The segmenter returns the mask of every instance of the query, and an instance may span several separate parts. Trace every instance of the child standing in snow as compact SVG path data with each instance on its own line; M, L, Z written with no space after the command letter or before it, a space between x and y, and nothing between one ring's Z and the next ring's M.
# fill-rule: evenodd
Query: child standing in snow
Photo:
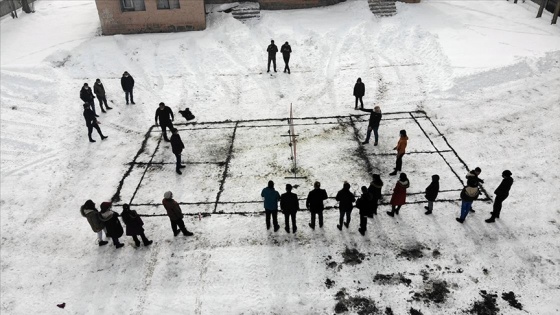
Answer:
M358 78L356 83L354 87L353 94L355 97L355 109L358 109L358 102L359 100L362 110L363 108L363 99L362 99L365 94L365 86L361 79L362 78Z
M173 199L173 195L171 191L164 192L164 198L161 202L166 210L171 222L171 225L174 236L176 236L182 232L184 236L191 236L194 234L187 230L184 223L183 218L184 216L180 207L178 203Z
M105 228L104 224L100 217L99 213L97 209L95 209L95 204L92 200L88 200L80 207L80 212L82 216L86 217L93 231L97 233L98 239L98 245L101 246L108 244L108 242L103 240L103 235L102 233ZM106 230L105 232L106 236L107 234Z
M103 202L100 206L101 210L100 214L101 216L101 220L105 223L107 236L111 237L116 248L120 248L124 246L124 244L120 243L119 239L123 234L123 229L121 224L118 218L119 214L111 210L112 205L111 202Z
M126 235L131 236L135 243L136 247L140 247L140 242L136 236L140 236L145 246L151 245L154 242L150 240L145 236L143 226L144 224L141 218L136 211L130 209L130 206L127 204L123 204L123 211L121 215L124 222L126 226Z
M272 216L272 221L274 228L274 232L278 231L280 227L277 220L278 207L278 203L280 200L280 194L274 188L274 183L271 179L266 186L261 192L261 197L263 198L265 213L267 231L271 226L271 218Z
M399 211L402 205L406 204L406 191L408 187L409 189L410 184L406 174L401 172L399 179L394 188L392 196L390 202L392 209L392 211L386 213L393 218L395 214L399 216Z
M353 203L356 199L354 195L350 190L350 185L346 180L343 184L343 188L337 194L335 199L339 202L339 212L340 214L339 219L339 223L337 226L338 229L341 230L343 225L348 229L351 218L351 215L353 207ZM345 215L346 217L346 221L347 222L343 223Z
M473 170L469 171L466 175L467 182L469 180L474 180L478 186L479 183L480 184L485 183L483 182L485 181L478 177L481 173L481 168L479 167L477 167ZM472 207L468 210L473 213L476 211Z
M367 217L371 211L371 205L373 201L373 197L365 186L362 186L361 189L362 194L360 198L356 201L356 206L359 210L360 218L360 228L358 229L359 233L363 236L367 230Z
M374 132L374 146L378 146L378 131L380 123L382 116L381 110L379 106L375 106L374 109L366 109L362 108L359 110L366 112L370 112L371 114L369 120L367 135L365 141L361 143L363 144L368 144L369 142L372 131Z
M373 199L371 205L371 211L368 215L368 217L373 218L373 215L377 215L378 203L379 201L382 197L382 192L383 182L381 179L379 174L373 174L373 180L368 188L369 193L371 194Z
M425 191L425 197L428 201L428 206L425 206L426 211L425 214L428 215L432 213L433 207L433 203L436 199L439 192L439 176L437 175L433 175L432 177L432 181Z
M508 170L503 170L502 175L503 179L501 183L494 192L496 196L493 205L493 211L490 218L484 221L490 223L495 222L495 219L499 218L502 207L503 201L509 196L509 192L513 183L512 173Z
M401 171L402 165L402 158L404 155L406 151L407 143L408 139L407 135L406 130L401 130L400 133L400 137L397 146L393 149L397 151L396 164L394 171L388 175L396 175L398 171L399 172Z
M460 196L462 201L461 208L461 213L460 217L455 219L460 223L463 223L471 208L473 201L477 199L480 193L477 182L473 177L467 181L467 186L462 189Z

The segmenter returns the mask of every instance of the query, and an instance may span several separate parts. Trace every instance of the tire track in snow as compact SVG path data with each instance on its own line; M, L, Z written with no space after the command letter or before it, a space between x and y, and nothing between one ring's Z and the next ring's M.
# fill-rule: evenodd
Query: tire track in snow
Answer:
M158 262L158 257L160 246L150 246L151 253L150 258L146 266L146 272L144 276L144 285L140 291L140 295L138 299L138 303L137 312L133 313L139 315L144 314L147 295L147 291L149 290L154 272L156 266Z

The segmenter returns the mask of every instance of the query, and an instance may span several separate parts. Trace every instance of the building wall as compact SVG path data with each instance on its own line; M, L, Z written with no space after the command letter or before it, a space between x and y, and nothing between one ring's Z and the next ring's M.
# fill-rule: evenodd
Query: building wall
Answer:
M185 31L202 30L206 28L206 22L204 0L179 0L180 4L180 9L169 9L157 10L157 0L145 0L145 11L122 11L121 0L96 0L97 7L103 35L142 33L159 32L170 32Z

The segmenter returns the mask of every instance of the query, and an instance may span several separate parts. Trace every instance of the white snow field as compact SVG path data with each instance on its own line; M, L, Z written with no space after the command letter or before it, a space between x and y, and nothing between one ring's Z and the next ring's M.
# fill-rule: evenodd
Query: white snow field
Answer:
M349 1L328 7L303 10L262 11L260 20L244 24L223 13L209 13L205 31L184 33L101 36L95 1L40 1L35 2L36 13L1 19L1 218L1 314L558 314L560 310L560 204L557 200L560 157L560 26L550 24L550 13L536 20L537 4L508 1L427 1L417 4L397 4L398 15L376 19L365 0ZM270 179L282 194L286 183L296 185L302 208L314 181L321 181L329 196L324 228L309 229L309 211L298 212L298 233L266 231L260 193ZM99 204L114 198L116 212L125 201L144 216L146 234L155 244L135 248L130 237L121 237L127 246L117 250L110 244L101 248L79 208L88 198ZM356 193L371 180L371 172L379 172L384 180L384 201L364 237L358 233L358 209L354 210L350 228L339 231L335 194L347 179ZM89 144L78 92L85 81L91 84L100 77L114 109L100 116L101 128L109 139ZM402 169L411 178L408 203L394 219L384 213L396 178L388 175L394 164L399 129L407 129L410 138ZM174 173L174 157L154 122L154 111L162 100L174 110L176 124L185 143L183 176ZM486 192L464 224L455 222L460 210L459 193L468 168L481 167ZM368 115L354 109L353 86L359 76L366 85L365 108L380 105L384 113L379 146L363 145ZM196 235L174 237L160 200L167 189L173 191L185 214L186 226ZM271 39L292 44L291 75L283 73L283 60L278 54L278 73L266 74L266 48ZM505 169L512 171L515 182L497 223L486 224L495 190ZM291 103L295 109L299 174L307 179L289 179L291 166L287 119ZM433 174L440 174L441 193L431 216L424 215L423 192ZM119 79L125 70L135 78L135 105L125 105ZM196 116L195 123L187 123L176 111L189 107Z

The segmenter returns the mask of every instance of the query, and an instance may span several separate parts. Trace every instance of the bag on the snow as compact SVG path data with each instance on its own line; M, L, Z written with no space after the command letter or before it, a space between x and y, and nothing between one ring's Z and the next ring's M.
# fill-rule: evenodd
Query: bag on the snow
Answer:
M189 108L187 108L183 111L179 111L180 114L188 121L193 120L195 117L192 113Z

